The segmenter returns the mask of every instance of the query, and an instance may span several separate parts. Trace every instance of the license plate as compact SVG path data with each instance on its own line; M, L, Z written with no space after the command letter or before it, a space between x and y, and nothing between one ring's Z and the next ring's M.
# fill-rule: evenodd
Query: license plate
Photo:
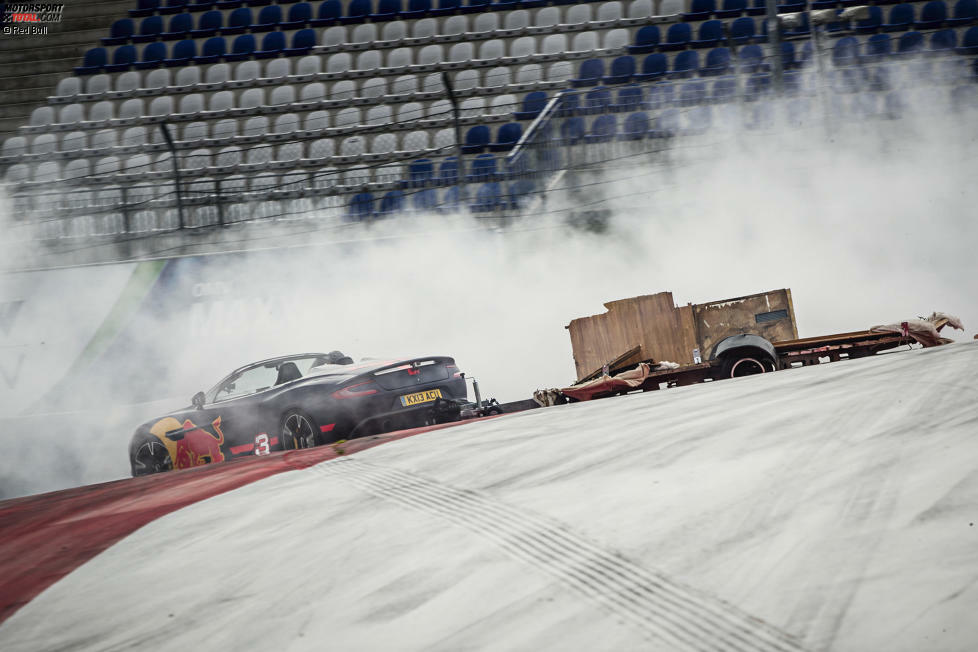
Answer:
M438 398L443 397L439 388L427 391L401 396L400 399L402 406L409 407L426 403L431 402Z

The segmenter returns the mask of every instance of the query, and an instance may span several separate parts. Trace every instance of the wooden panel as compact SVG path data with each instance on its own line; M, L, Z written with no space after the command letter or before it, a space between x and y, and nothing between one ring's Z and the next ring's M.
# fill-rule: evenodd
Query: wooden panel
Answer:
M759 335L772 342L795 339L797 334L790 294L786 288L762 293L693 306L697 331L704 359L708 359L714 348L720 341L732 335L747 333ZM787 314L784 318L771 321L758 321L758 316L782 310Z

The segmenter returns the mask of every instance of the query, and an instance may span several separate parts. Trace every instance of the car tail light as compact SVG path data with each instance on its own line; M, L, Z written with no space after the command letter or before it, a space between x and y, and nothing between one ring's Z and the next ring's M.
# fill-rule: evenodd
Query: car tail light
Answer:
M332 396L337 399L347 399L354 398L376 394L377 390L372 381L366 381L343 388L333 393Z
M450 363L445 365L446 368L453 378L458 378L462 376L462 372L459 372L457 365L453 363Z

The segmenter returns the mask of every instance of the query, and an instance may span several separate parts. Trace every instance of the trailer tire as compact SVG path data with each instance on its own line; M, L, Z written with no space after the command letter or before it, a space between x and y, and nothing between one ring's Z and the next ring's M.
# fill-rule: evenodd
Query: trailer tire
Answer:
M760 352L751 351L738 353L726 356L723 363L721 374L722 378L733 378L751 375L762 374L773 370L773 365L767 357L759 354Z

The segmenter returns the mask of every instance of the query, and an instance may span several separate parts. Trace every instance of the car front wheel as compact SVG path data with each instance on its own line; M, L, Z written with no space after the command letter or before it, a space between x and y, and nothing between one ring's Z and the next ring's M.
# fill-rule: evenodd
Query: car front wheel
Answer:
M131 462L133 477L147 475L171 470L173 466L172 460L164 444L156 436L143 436L137 443Z

